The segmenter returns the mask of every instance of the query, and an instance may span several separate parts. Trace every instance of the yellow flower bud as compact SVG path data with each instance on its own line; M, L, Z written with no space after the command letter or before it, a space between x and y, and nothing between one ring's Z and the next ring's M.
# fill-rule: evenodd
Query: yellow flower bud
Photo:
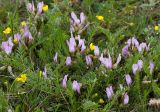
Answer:
M22 21L21 24L21 26L24 26L22 27L26 26L26 22L24 21Z
M12 41L16 44L18 44L18 39L16 38Z
M159 26L157 24L154 28L155 31L158 31L159 30Z
M27 78L26 74L21 74L20 76L16 78L16 81L20 82L24 82L22 83L26 82Z
M95 47L93 43L91 43L90 46L90 50L94 50Z
M104 17L102 16L96 16L97 19L101 21L104 21Z
M99 103L102 104L104 103L104 101L101 97L101 99L99 99Z
M43 11L46 12L48 11L48 5L44 5L43 7Z
M10 34L12 30L10 29L12 28L8 27L2 32L5 34Z

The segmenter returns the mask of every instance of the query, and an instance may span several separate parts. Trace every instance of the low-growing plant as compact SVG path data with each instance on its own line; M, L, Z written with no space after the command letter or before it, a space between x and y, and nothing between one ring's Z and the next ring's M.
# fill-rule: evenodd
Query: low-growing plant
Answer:
M136 0L77 0L60 0L32 1L26 0L22 1L18 0L13 0L4 2L0 11L1 18L0 39L1 46L0 51L0 110L3 112L51 112L112 112L127 112L131 111L138 112L150 112L159 110L160 93L159 82L159 47L160 49L159 40L159 15L158 8L159 0L140 1ZM9 4L13 4L14 8L10 9Z

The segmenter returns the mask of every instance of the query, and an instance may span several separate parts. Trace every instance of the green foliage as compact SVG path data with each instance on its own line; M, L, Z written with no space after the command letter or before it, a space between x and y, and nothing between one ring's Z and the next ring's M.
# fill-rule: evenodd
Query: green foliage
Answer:
M26 39L23 39L22 44L14 44L11 54L7 55L1 46L0 51L0 111L7 111L11 110L17 112L89 112L106 112L110 111L127 112L131 111L140 112L146 112L157 111L159 106L149 106L149 100L153 98L160 99L160 82L159 84L160 75L159 71L160 65L159 61L160 57L160 46L159 42L160 30L155 31L154 27L160 23L159 18L159 8L160 2L157 0L145 0L141 1L137 0L60 0L44 0L44 3L49 5L49 10L38 15L28 12L26 8L27 3L32 2L32 0L24 0L23 2L20 0L0 0L0 45L10 37L11 37L14 42L14 34L18 33L23 34L21 22L25 20L34 40L30 42ZM89 26L80 34L82 39L85 39L86 51L81 53L77 46L76 53L70 53L66 41L70 39L71 35L70 28L70 13L74 11L78 15L83 11L86 17L86 22L89 22ZM149 52L145 50L139 53L135 47L129 48L130 56L126 57L122 55L122 58L119 64L111 69L108 69L102 65L97 56L94 56L94 52L89 49L90 42L99 47L100 52L104 54L104 57L108 57L110 52L112 63L116 63L117 58L126 44L127 40L135 36L139 42L145 42L150 45ZM143 68L133 75L132 66L139 60L143 60ZM112 86L114 93L110 101L105 92L107 86ZM75 79L80 83L80 94L74 90L72 84ZM133 82L130 86L127 85L125 79L125 74L130 74ZM86 65L85 56L89 54L91 55L93 63L90 65ZM72 57L72 65L68 67L65 63L67 55ZM123 105L124 93L128 93L129 97L129 104ZM67 87L62 87L62 82L64 75L68 75ZM22 82L17 80L22 74L26 74L27 78L25 82ZM2 32L9 26L12 30L10 34L6 35ZM150 73L149 65L152 60L155 65L152 73ZM104 21L97 20L96 16L104 16ZM56 53L58 53L58 60L56 63L53 58ZM37 4L41 0L34 0L35 8L37 8ZM45 67L48 70L45 77ZM77 32L73 32L74 37ZM123 84L123 88L119 86ZM143 83L147 81L150 83Z

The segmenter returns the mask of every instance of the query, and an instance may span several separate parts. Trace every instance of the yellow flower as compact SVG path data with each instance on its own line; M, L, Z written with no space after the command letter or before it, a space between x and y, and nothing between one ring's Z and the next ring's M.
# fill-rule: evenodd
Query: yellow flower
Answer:
M10 34L11 33L11 29L12 28L8 27L2 32L5 34Z
M24 29L21 28L20 31L22 34L24 31Z
M97 19L101 21L104 21L104 17L102 16L96 16Z
M46 12L48 11L48 5L44 5L43 7L43 11Z
M26 82L27 78L26 74L21 74L20 76L16 78L16 81L20 82L24 82L22 83Z
M99 103L102 104L104 103L104 101L101 97L101 99L99 99Z
M16 44L18 44L18 39L16 38L12 41Z
M22 21L21 24L23 27L26 26L26 22L24 21Z
M159 30L159 26L157 24L154 28L155 31L158 31Z
M93 43L90 44L90 49L93 50L94 50L95 47Z

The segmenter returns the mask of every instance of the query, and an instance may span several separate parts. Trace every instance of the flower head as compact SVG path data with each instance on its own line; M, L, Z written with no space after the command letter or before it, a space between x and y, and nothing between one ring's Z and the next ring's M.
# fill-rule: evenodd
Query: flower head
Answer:
M131 77L128 73L126 76L125 74L125 79L128 86L131 85L132 81Z
M66 65L69 66L73 63L72 62L71 57L68 56L66 59Z
M137 65L138 63L138 68L140 71L143 67L143 61L142 60L138 60Z
M79 93L80 95L80 90L81 86L79 82L78 84L78 82L74 80L72 86L73 90Z
M137 48L139 52L140 52L145 49L148 50L148 47L146 43L142 42L138 47L139 48Z
M31 32L29 30L28 26L25 26L24 28L24 32L23 36L28 39L28 40L30 43L33 39Z
M37 6L37 13L38 15L42 13L43 8L44 4L43 2L39 2Z
M74 37L71 37L69 41L67 39L67 44L69 48L70 53L74 53L76 50L76 42Z
M114 95L112 86L110 86L106 88L106 93L109 100L111 99L113 95Z
M2 32L5 34L10 34L12 30L10 29L12 28L8 27Z
M104 101L101 97L99 100L100 105L101 104L105 103L104 102Z
M16 44L18 44L19 40L20 41L21 36L18 32L17 34L14 34L14 38L13 42Z
M53 59L56 64L58 61L57 57L58 59L58 54L57 51Z
M95 56L99 56L100 54L99 48L100 47L96 46L94 48L94 54Z
M84 24L85 22L86 17L82 11L80 14L80 18L81 24Z
M88 56L87 54L86 59L86 64L88 65L92 65L92 60L89 54Z
M22 21L21 24L22 28L23 27L27 25L25 21Z
M76 24L78 25L80 22L80 20L79 20L74 12L71 12L71 17L75 23Z
M149 65L150 73L151 74L152 74L154 67L154 62L152 61L151 60Z
M123 98L123 103L124 105L128 104L129 100L128 92L127 94L126 92L123 97L124 99Z
M104 21L104 17L102 16L96 16L97 19L101 21Z
M90 50L92 50L93 51L95 47L93 43L91 43L90 46Z
M155 31L158 31L159 30L159 26L157 25L155 25L154 28Z
M47 12L48 10L48 5L44 5L42 9L43 9L44 12Z
M16 78L16 81L20 82L24 82L22 83L26 82L27 78L27 75L25 74L21 74L20 76Z
M129 50L129 45L125 45L127 46L123 47L122 51L122 55L125 56L129 56L129 53L130 55L128 48Z
M115 67L120 63L121 59L121 54L119 54L116 62L114 65Z
M101 56L99 59L101 62L101 64L105 66L106 68L111 69L112 69L113 65L112 64L112 60L110 54L107 54L110 56L108 58L104 58L102 53Z
M137 63L132 65L132 69L134 75L135 73L136 75L137 71L141 71L143 67L143 61L142 60L138 60L138 62Z
M33 1L32 3L28 3L27 6L27 10L31 13L33 13L35 11L35 7Z
M67 86L67 79L68 75L65 75L62 82L62 85L65 89Z
M139 44L138 40L134 37L132 39L132 46L136 47L137 49L139 45Z
M7 54L10 54L12 51L13 43L12 42L12 38L11 37L7 40L9 41L2 42L1 47L3 51Z
M138 69L138 64L133 64L132 67L133 74L136 74L139 68Z

